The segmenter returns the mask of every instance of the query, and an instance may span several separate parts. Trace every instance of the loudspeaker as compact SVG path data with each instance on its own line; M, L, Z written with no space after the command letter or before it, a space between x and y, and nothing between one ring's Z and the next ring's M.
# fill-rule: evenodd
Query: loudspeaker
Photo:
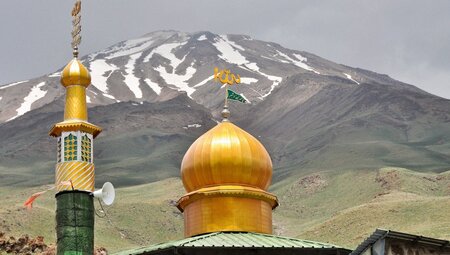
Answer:
M115 197L115 192L114 187L111 182L107 182L103 185L102 189L95 191L92 193L94 197L99 198L103 201L103 203L107 205L111 205L114 201Z

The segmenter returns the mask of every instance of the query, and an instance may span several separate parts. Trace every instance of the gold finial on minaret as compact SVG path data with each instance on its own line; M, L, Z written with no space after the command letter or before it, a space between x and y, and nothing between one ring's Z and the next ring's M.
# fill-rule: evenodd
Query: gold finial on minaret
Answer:
M72 42L73 54L74 58L78 58L78 47L81 42L82 37L81 36L81 0L77 0L72 10L72 16L73 18L72 23L73 27L72 34Z
M226 102L221 113L222 119L223 117L222 122L229 122L229 119L228 118L230 117L231 113L228 108L228 106L227 102Z
M61 84L67 89L64 119L65 121L72 120L83 121L87 121L88 117L86 99L86 88L91 84L91 77L88 70L78 59L78 53L79 55L78 47L81 42L81 0L77 0L72 10L71 14L73 18L72 22L73 28L71 33L72 39L73 58L69 64L64 68L61 74Z
M75 4L72 10L71 14L73 18L72 23L73 28L71 33L72 39L71 47L72 46L73 58L61 73L61 83L66 89L66 95L64 115L64 121L56 124L52 128L49 135L57 137L60 136L63 131L74 131L81 130L89 133L96 137L101 132L101 128L94 125L88 122L88 118L86 96L86 89L91 83L91 77L88 69L78 60L79 50L79 46L81 42L81 0L76 0Z

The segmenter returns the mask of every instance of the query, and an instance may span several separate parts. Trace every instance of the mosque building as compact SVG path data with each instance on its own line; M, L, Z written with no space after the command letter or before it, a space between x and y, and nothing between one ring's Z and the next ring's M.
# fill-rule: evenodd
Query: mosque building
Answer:
M257 139L231 122L227 104L222 113L223 120L196 140L187 151L181 163L181 177L187 193L178 200L177 207L184 215L184 239L154 245L117 253L122 255L129 254L190 254L194 255L219 254L235 255L252 254L347 255L353 251L331 244L272 235L272 210L278 206L277 197L268 191L273 175L272 163L269 153ZM91 78L88 70L78 59L78 47L79 41L75 36L82 30L75 27L75 34L73 46L74 59L62 70L61 83L66 89L64 120L51 128L50 135L57 138L57 159L55 179L57 189L56 202L57 255L70 255L93 254L94 246L94 212L93 197L95 175L93 155L93 139L101 132L101 128L88 122L86 99L86 89L90 84ZM360 246L351 254L360 255L450 254L449 241L427 238L389 231L378 230ZM81 7L73 11L75 25ZM398 245L401 243L405 249L394 249L392 245Z
M183 183L187 193L178 200L177 208L184 213L185 239L156 245L140 249L122 252L119 254L291 254L344 255L349 254L351 250L329 244L272 235L272 210L278 206L277 197L267 191L272 179L272 162L269 154L262 144L254 137L229 121L230 113L226 105L222 113L223 121L197 139L186 152L181 164L181 174ZM58 146L56 174L57 198L57 246L58 254L92 254L94 243L94 210L92 193L94 188L93 139L101 132L101 128L87 122L86 89L90 83L89 72L77 58L77 51L74 51L74 59L62 70L61 83L66 89L66 95L64 121L53 125L49 135L56 137ZM71 185L60 185L69 181Z

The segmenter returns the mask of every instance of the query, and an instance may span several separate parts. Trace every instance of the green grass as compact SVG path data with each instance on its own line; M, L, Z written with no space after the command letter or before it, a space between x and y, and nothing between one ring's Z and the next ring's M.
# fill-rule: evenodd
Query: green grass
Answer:
M420 173L400 168L383 168L376 171L363 170L319 171L293 175L271 186L271 191L277 195L281 204L274 212L274 229L277 234L333 243L340 246L353 248L378 227L385 228L439 238L450 239L450 220L447 215L450 210L450 172L437 173ZM160 242L183 238L183 216L173 204L184 192L180 178L170 178L157 182L118 189L115 203L109 207L105 207L109 218L96 218L96 246L105 246L111 252L144 246ZM55 202L53 192L48 192L36 201L33 209L28 211L21 205L29 195L46 187L24 188L0 188L0 230L15 235L28 234L32 236L43 235L47 243L55 242L54 220Z
M173 205L173 200L181 196L184 192L181 182L177 177L158 182L126 188L117 189L115 204L110 207L104 207L109 217L102 218L96 217L95 233L96 237L96 246L106 247L111 251L115 251L142 246L163 241L182 238L183 217ZM32 236L43 235L47 243L55 243L55 221L54 216L55 208L54 191L47 192L36 200L33 209L27 210L22 205L26 198L35 192L45 189L47 187L23 188L0 188L0 230L12 235L28 234ZM96 209L100 209L97 200L95 203Z

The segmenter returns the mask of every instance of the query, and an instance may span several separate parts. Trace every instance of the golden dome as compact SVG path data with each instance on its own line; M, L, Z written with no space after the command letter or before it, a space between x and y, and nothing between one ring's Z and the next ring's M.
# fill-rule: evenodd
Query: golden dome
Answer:
M181 175L185 189L190 192L207 187L223 185L237 185L253 187L265 190L269 187L272 177L272 162L268 153L264 147L256 138L230 122L222 122L197 139L191 146L186 153L181 164Z
M61 84L65 87L72 85L80 85L86 87L90 85L91 81L91 77L89 72L87 68L76 58L74 58L63 70L61 76Z

